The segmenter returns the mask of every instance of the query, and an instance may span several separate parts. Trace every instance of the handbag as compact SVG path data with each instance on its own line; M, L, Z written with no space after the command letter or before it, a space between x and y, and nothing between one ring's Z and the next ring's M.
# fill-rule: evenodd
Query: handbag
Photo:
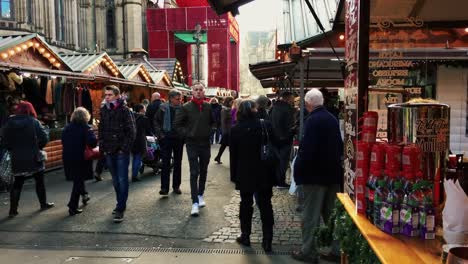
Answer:
M264 119L260 119L262 134L261 155L261 160L264 161L274 161L276 157L275 152L274 154L274 149L271 143L270 137L265 125Z
M85 146L84 155L84 159L87 160L98 160L102 158L102 156L99 150L99 147L92 148L87 145Z

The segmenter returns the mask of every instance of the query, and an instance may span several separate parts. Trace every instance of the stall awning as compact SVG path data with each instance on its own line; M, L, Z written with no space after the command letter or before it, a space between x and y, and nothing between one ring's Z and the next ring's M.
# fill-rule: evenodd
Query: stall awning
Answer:
M194 38L194 37L193 33L186 32L188 33L174 33L174 36L178 39L186 43L196 43L196 41ZM207 41L207 33L202 33L201 36L200 42L202 43L206 43Z
M268 61L255 64L249 66L251 72L261 83L264 88L287 86L291 87L300 87L300 82L299 65L295 62ZM306 57L304 60L304 83L305 87L344 87L342 72L341 67L339 62L331 59L319 59Z

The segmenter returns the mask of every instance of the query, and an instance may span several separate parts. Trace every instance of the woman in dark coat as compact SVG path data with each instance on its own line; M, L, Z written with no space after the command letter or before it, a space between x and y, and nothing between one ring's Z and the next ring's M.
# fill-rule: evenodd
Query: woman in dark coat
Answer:
M138 171L143 172L144 166L143 168L142 161L143 156L146 152L146 136L147 122L148 124L147 118L145 115L145 108L143 104L139 104L134 107L134 112L136 128L136 135L135 140L132 147L133 160L132 161L132 181L134 182L140 180L138 176Z
M83 107L79 107L71 114L71 123L65 127L62 133L62 138L63 152L62 156L65 174L67 179L73 179L73 186L69 202L68 204L70 216L78 214L83 210L78 208L80 195L82 195L82 201L85 206L90 199L85 187L85 180L92 177L93 173L92 164L92 160L85 160L84 155L85 147L88 146L94 148L97 144L97 140L95 135L88 123L90 119L90 113Z
M49 140L48 135L45 130L37 119L37 115L33 106L29 102L23 101L16 106L15 114L9 118L2 130L2 144L6 149L10 151L14 180L13 187L10 193L10 206L9 217L15 217L18 213L18 205L24 180L32 176L36 183L36 191L40 204L42 210L47 210L55 205L47 202L46 193L44 182L45 156L41 155L41 151L45 146Z
M229 138L232 123L231 112L231 108L234 100L232 97L228 97L224 99L224 104L221 111L220 115L221 119L221 124L220 122L222 134L221 141L221 145L218 153L214 160L219 164L222 164L221 159L221 157L225 149L229 144L230 139Z
M270 252L273 234L273 226L274 222L272 205L271 201L272 195L272 187L274 184L274 173L272 164L268 161L261 160L261 150L262 140L266 140L262 135L262 123L257 117L255 102L249 100L241 102L238 111L238 123L231 130L231 137L230 150L233 162L231 165L233 175L231 177L235 179L236 189L240 190L240 198L241 196L240 208L241 236L237 238L237 242L246 246L250 246L250 239L253 209L253 200L254 192L257 196L257 203L260 210L262 223L263 237L262 246L266 252ZM266 131L271 132L271 126L266 120L264 126Z

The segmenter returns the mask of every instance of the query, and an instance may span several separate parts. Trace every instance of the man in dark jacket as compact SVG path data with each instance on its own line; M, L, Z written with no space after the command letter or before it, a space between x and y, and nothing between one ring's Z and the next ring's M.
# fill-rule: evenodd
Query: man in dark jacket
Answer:
M197 83L192 86L192 93L193 97L191 101L183 105L180 110L176 112L174 127L179 134L185 138L186 146L190 169L190 178L192 205L191 216L199 216L199 207L205 207L205 202L203 198L207 176L207 171L210 158L210 140L211 128L214 122L212 114L212 109L209 103L205 102L205 87L202 83Z
M156 93L153 93L151 98L151 102L148 106L146 110L146 114L145 114L148 119L148 134L154 134L154 128L152 123L154 119L154 115L156 114L159 109L161 104L160 95L158 92L154 92Z
M180 186L181 182L181 165L183 153L183 139L179 137L174 127L175 116L180 107L181 99L181 92L173 88L168 94L169 102L161 105L153 120L154 128L156 135L160 140L162 163L163 164L161 174L161 186L160 195L167 196L169 191L170 179L170 167L172 154L174 158L173 169L173 179L172 188L174 193L181 194Z
M295 111L293 107L294 97L292 93L287 91L282 93L281 100L277 101L274 105L271 112L271 116L270 116L273 129L273 137L272 142L279 160L276 170L277 183L279 188L289 188L289 186L286 182L286 172L288 167L293 140L294 132L294 123Z
M313 234L314 229L319 227L321 213L325 223L327 223L335 202L336 193L339 191L343 176L341 164L341 160L343 153L343 144L337 119L323 106L323 97L321 93L318 89L313 89L306 93L305 99L306 107L310 113L306 121L305 126L304 134L294 166L294 178L297 185L302 185L304 197L303 214L303 226L302 230L303 242L301 251L293 252L293 258L304 261L316 262L318 260L317 251ZM336 249L332 244L332 253L337 253Z
M131 149L135 138L136 131L134 118L130 110L126 105L125 101L120 98L120 92L119 88L113 85L109 85L105 87L105 103L100 112L99 139L99 143L100 151L104 153L108 167L111 173L114 187L117 198L117 204L114 212L114 222L118 223L123 221L124 213L128 196L128 169Z

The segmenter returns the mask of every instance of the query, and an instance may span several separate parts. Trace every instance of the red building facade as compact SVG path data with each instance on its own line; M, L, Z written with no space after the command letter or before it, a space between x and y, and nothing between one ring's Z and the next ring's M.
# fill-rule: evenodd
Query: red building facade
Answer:
M163 9L151 8L147 9L148 50L150 58L176 58L184 65L184 76L191 76L192 68L196 66L191 64L191 44L176 41L175 34L182 33L193 33L196 25L200 24L207 37L206 43L208 48L208 86L213 87L220 87L229 89L239 91L239 28L237 22L233 16L229 14L225 14L218 16L209 6L206 0L178 0L179 8L171 8ZM190 86L193 78L188 78L188 83Z

